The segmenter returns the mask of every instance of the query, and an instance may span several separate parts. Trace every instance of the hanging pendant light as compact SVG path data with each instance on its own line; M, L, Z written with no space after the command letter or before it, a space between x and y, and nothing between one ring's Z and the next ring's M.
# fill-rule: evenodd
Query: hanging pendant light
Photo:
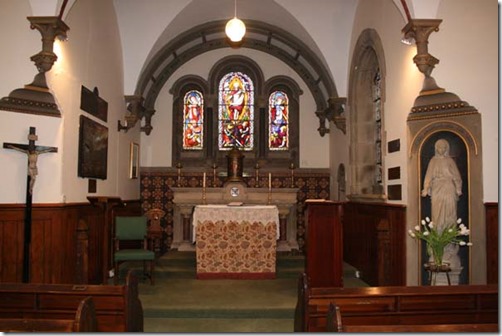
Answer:
M245 34L246 30L245 24L244 24L242 20L238 19L236 13L236 0L234 2L235 13L234 11L234 18L228 21L225 28L225 32L229 39L233 42L240 42Z

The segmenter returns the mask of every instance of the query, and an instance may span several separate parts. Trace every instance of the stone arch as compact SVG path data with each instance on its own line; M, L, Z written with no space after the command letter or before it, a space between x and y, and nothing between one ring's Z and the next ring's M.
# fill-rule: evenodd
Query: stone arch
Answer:
M338 97L335 85L329 70L319 57L302 41L288 32L278 27L254 20L246 20L247 35L238 47L258 50L274 56L292 68L303 80L309 89L315 101L317 111L325 111L329 97ZM134 93L145 98L145 108L153 109L156 99L162 88L173 73L184 64L195 57L212 50L234 47L228 43L224 33L225 19L201 24L179 35L159 50L145 66L140 76Z
M356 44L353 55L349 83L349 96L348 103L349 107L350 133L350 195L351 199L361 198L365 200L380 200L384 199L383 157L384 153L383 138L384 120L385 82L386 68L383 47L380 39L376 31L372 29L366 29L361 34ZM378 96L380 101L374 102L374 80L377 75L380 79ZM380 116L380 122L375 122L375 112Z

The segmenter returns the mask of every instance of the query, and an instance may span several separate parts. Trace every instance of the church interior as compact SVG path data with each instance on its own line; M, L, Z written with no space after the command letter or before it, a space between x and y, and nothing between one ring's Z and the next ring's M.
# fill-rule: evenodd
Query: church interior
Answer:
M0 73L0 161L0 292L11 299L0 302L0 330L26 329L48 331L162 331L146 325L147 295L169 298L167 293L158 294L168 276L163 268L182 254L193 258L191 281L204 284L219 279L265 281L276 279L286 260L304 259L304 269L294 276L291 331L404 332L498 331L499 220L498 215L499 167L499 5L489 0L209 0L0 0ZM399 303L387 319L343 305L356 298L362 302L392 299ZM366 287L343 292L348 266ZM71 299L75 306L69 315L41 312ZM101 299L122 308L121 326L107 309L104 314ZM426 330L410 313L419 307L432 321ZM17 295L32 296L38 307L23 308ZM68 294L77 287L87 295L77 298ZM145 260L147 278L137 277ZM387 320L386 330L374 325ZM46 299L57 290L61 296Z

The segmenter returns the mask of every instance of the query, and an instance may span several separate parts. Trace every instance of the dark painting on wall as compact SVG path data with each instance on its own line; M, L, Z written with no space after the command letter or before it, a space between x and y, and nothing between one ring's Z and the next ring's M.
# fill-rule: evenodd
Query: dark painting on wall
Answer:
M107 117L108 103L103 99L99 96L99 92L97 87L92 91L82 85L81 90L81 101L80 108L85 111L98 118L106 122L107 121Z
M108 139L108 128L82 115L80 117L78 165L78 177L84 177L102 179L107 179L107 161Z

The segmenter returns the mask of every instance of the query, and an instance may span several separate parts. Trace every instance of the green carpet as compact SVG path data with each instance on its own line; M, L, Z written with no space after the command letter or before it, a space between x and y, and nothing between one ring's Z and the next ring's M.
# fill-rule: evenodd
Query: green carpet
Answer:
M230 332L293 333L294 321L294 311L297 299L297 283L299 274L304 270L304 256L279 255L277 261L277 278L272 280L196 280L195 275L195 252L186 252L170 251L160 258L156 266L155 277L156 284L152 287L147 279L140 279L139 294L144 310L144 332L222 333ZM355 277L355 269L345 264L344 273L344 287L356 287L367 285ZM124 265L120 271L122 279L128 267L133 268L137 274L141 275L141 268L137 265Z

